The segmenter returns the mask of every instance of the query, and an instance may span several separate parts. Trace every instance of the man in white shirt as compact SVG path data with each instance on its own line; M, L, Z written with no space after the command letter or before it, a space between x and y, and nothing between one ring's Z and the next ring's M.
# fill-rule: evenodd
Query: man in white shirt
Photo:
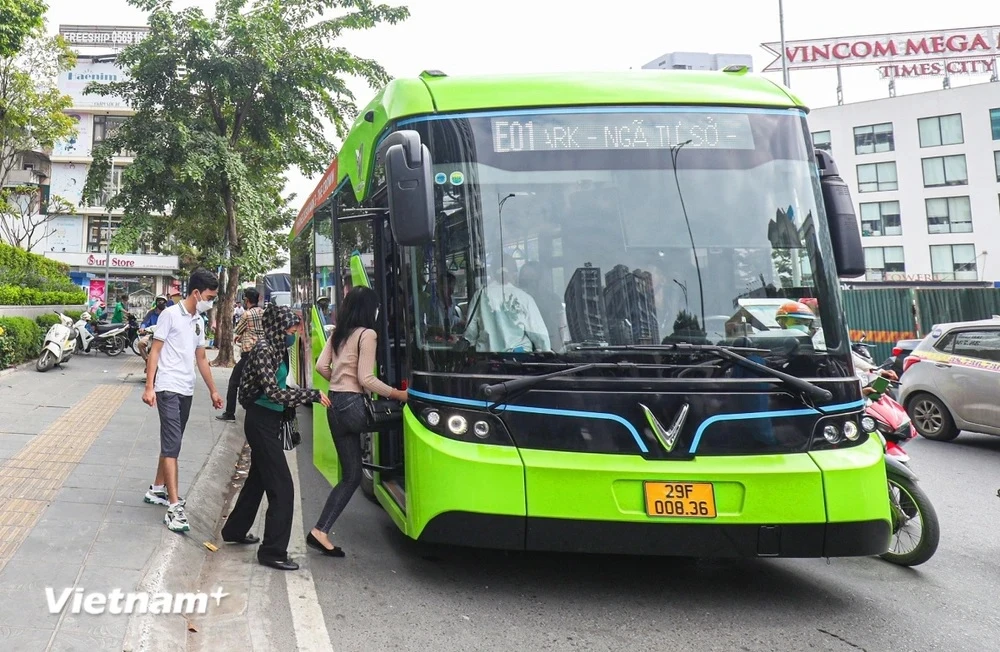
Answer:
M190 529L184 510L184 501L178 497L178 458L184 431L190 412L194 390L196 365L211 395L212 403L217 410L223 408L223 400L216 389L206 355L205 324L201 314L211 310L218 293L219 281L215 274L205 269L198 269L193 272L188 282L187 297L163 311L159 317L148 361L148 370L145 390L142 399L148 406L157 406L160 423L161 452L154 483L143 498L145 502L169 507L163 521L171 531L184 532Z

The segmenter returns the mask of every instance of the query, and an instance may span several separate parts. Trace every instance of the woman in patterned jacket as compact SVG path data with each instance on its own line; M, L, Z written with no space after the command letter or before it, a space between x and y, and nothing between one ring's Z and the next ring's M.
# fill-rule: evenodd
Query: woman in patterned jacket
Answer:
M299 565L288 559L287 550L292 527L294 491L293 482L279 435L285 409L318 402L329 408L329 399L317 390L288 388L286 382L288 371L288 349L293 343L301 320L289 307L269 304L262 317L263 336L249 353L239 386L239 399L246 411L244 426L246 438L251 450L251 465L245 484L222 532L223 539L230 543L253 544L261 540L249 533L259 508L262 497L266 492L268 500L263 539L257 553L259 563L281 570L296 570Z

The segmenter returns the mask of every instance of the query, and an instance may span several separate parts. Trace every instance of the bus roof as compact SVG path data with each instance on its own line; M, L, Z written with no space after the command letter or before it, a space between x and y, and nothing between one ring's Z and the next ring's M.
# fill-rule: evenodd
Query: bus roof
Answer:
M343 144L338 159L333 162L301 209L293 227L293 236L298 234L315 212L345 179L349 179L359 201L364 195L375 143L388 123L408 117L503 108L525 108L563 106L687 104L717 106L743 106L807 109L800 99L768 78L747 73L743 68L731 72L643 70L585 73L548 73L462 76L452 77L436 71L426 71L417 78L395 79L381 89L360 113Z

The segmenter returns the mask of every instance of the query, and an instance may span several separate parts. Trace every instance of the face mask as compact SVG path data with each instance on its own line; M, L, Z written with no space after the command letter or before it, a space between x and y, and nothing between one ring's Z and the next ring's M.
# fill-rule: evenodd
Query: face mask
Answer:
M789 330L796 330L808 334L809 330L809 326L804 324L793 324L789 326Z
M161 311L166 308L166 304L164 303L157 303L156 305L156 309L161 310Z
M291 333L286 334L285 343L287 348L291 348L294 345L296 336Z
M197 302L196 309L199 313L205 313L212 309L214 305L215 300L206 300L202 299Z

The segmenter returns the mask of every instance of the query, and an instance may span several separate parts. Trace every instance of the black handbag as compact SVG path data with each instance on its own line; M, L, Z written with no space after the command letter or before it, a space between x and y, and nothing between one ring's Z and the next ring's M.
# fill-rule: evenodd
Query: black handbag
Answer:
M373 399L365 394L365 402L368 422L366 431L373 432L377 432L391 428L401 423L403 416L403 406L400 402L389 399Z
M373 399L367 394L363 394L367 415L367 426L365 432L378 432L394 427L402 422L403 414L403 405L398 401L387 399ZM358 358L360 363L361 336L359 334L358 343Z

